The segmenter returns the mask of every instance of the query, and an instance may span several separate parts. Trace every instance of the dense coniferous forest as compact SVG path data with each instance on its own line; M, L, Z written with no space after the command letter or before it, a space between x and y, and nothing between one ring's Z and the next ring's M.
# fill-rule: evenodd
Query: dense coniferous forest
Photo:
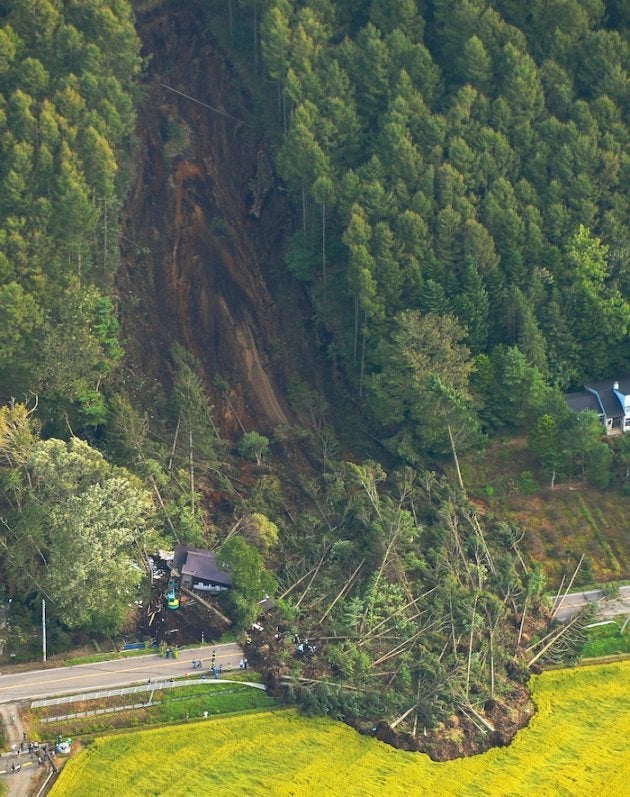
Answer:
M301 211L301 228L290 241L288 267L309 285L324 322L334 330L336 351L375 413L391 427L393 450L410 461L447 450L446 425L458 431L461 447L478 445L477 429L515 428L556 403L547 387L579 389L585 380L628 372L629 330L627 65L629 56L627 11L622 3L449 1L344 2L270 0L261 23L262 51L269 74L278 82L280 119L286 130L278 155L278 168Z
M119 630L140 577L137 566L153 510L153 499L137 477L108 463L101 453L73 435L93 433L106 422L108 380L123 357L112 287L118 263L120 211L129 168L141 63L132 10L128 2L33 0L4 3L0 16L0 349L0 455L2 466L2 584L17 603L39 595L51 599L52 616L65 622L67 628L91 628L98 633Z
M293 208L292 234L279 258L312 302L323 370L344 387L344 411L359 415L372 444L350 438L316 387L297 379L287 392L300 424L275 429L272 438L241 425L242 436L223 439L209 394L231 401L221 373L209 386L202 362L173 339L159 409L144 406L121 340L115 289L123 202L134 163L134 131L143 91L143 63L131 4L123 0L13 0L0 13L0 574L26 631L42 596L48 600L53 648L90 635L119 634L144 578L147 552L179 542L212 547L234 575L234 587L220 605L241 632L250 629L265 594L276 597L269 624L281 630L273 639L255 639L253 652L305 707L369 726L382 717L399 730L429 734L409 746L439 749L429 731L453 715L469 735L470 751L506 741L527 716L525 682L539 655L527 650L534 634L547 632L544 572L523 559L520 529L479 511L459 478L449 481L442 467L467 450L481 451L492 435L528 431L530 449L550 478L580 475L604 489L615 466L628 466L630 436L610 447L594 414L571 415L561 393L590 379L629 375L630 287L627 6L626 2L434 0L206 0L183 10L170 3L137 2L136 12L191 14L200 32L221 43L255 97L255 121L271 143L274 190L288 194Z
M115 309L110 295L118 259L118 221L135 121L133 87L141 70L131 8L127 2L59 2L52 0L4 3L0 18L0 176L2 183L0 215L0 394L3 400L36 392L47 406L47 418L55 424L68 411L83 424L98 424L104 420L104 401L99 386L122 357Z

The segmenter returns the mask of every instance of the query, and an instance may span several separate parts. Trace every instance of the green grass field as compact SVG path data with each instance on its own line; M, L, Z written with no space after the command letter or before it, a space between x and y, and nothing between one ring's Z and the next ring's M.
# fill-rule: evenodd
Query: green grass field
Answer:
M586 658L593 658L625 653L630 653L630 629L626 628L625 632L621 634L621 625L617 622L599 626L593 627L587 630L587 640L582 649L582 656Z
M306 797L338 794L347 797L473 797L619 797L630 792L630 692L628 688L630 661L550 672L534 679L534 696L539 710L528 727L519 733L511 746L467 759L435 764L427 756L397 751L370 738L360 736L345 725L324 718L308 719L291 710L215 719L174 728L163 728L101 738L68 763L51 793L52 797L110 797L115 784L125 784L125 797L195 796L208 793Z
M67 736L93 735L102 734L115 729L134 729L145 726L165 724L202 717L206 710L210 716L271 708L276 707L277 701L262 690L256 689L244 684L212 681L208 683L165 690L156 689L153 698L156 702L151 707L80 717L43 723L42 719L75 712L90 712L115 706L119 708L143 700L148 700L149 694L145 692L141 697L117 696L63 706L54 705L33 710L28 717L31 736L41 741L58 735ZM251 673L253 681L260 681L258 673ZM235 680L244 679L246 675L235 673Z

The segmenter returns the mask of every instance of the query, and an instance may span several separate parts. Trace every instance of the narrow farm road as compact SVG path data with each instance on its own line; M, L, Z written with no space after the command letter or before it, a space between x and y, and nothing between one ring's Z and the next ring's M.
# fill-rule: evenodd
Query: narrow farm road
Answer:
M222 665L224 670L237 669L244 652L236 642L179 651L178 659L163 659L156 653L96 663L0 675L0 704L96 689L119 687L149 679L177 678L192 672L192 659L202 660L204 670L208 670L212 660L213 651L216 651L216 666Z
M0 756L0 772L8 773L4 779L8 789L8 797L27 797L31 793L32 783L35 776L40 774L40 770L34 764L30 756L26 753L18 755L15 751ZM24 740L24 730L16 706L11 704L0 705L0 715L9 746L18 749ZM20 765L20 771L16 773L10 767Z
M603 590L593 590L568 594L560 603L556 611L556 619L563 622L572 618L587 605L593 603L598 603L597 615L606 618L624 614L630 614L630 585L620 587L618 596L605 600Z

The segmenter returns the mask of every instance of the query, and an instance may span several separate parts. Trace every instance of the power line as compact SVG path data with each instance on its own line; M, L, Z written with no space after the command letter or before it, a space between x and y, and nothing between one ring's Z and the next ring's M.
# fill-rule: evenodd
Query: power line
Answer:
M175 89L167 84L160 83L160 86L204 107L232 120L249 127L253 126L236 117L211 105Z

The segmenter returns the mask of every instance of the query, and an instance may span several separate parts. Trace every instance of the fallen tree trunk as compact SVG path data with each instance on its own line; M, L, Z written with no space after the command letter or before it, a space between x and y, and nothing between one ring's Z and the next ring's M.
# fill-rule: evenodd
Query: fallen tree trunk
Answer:
M222 622L228 626L232 625L232 621L224 615L215 607L207 601L192 591L184 587L180 587L181 591L194 599L209 610L219 618Z

